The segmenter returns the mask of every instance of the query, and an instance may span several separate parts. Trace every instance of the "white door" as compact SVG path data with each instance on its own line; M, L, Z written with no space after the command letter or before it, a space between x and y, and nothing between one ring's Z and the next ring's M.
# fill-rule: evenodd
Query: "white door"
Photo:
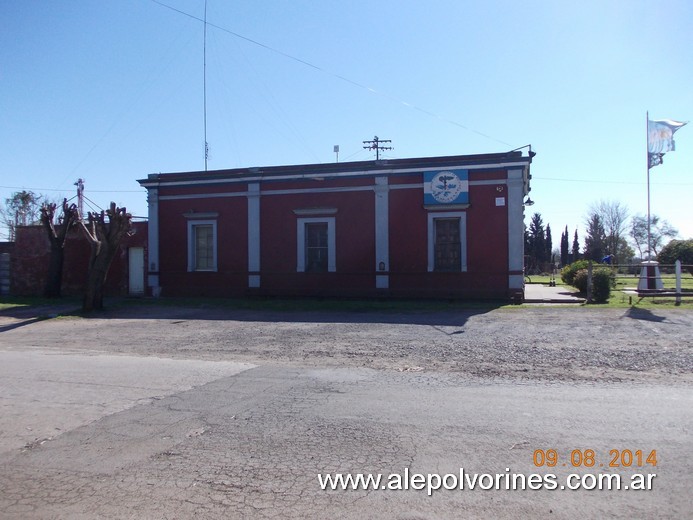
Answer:
M144 295L144 248L140 247L130 247L129 250L129 295Z

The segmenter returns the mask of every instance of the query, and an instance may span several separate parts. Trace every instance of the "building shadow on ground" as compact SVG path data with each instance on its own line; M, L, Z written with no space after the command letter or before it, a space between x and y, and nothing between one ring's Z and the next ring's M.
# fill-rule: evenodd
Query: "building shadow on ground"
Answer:
M633 319L661 323L666 321L666 317L656 315L651 310L634 307L630 307L623 316Z
M175 325L190 320L220 320L250 322L366 323L427 325L443 327L462 327L470 317L484 314L508 305L508 302L469 302L442 300L348 300L326 299L240 299L228 300L205 299L195 300L187 299L163 298L158 300L144 299L120 299L108 301L104 310L83 314L78 306L56 306L53 310L45 306L0 311L0 317L9 317L21 321L8 324L0 324L0 332L26 325L51 317L71 315L86 319L169 320ZM462 334L461 330L445 334Z

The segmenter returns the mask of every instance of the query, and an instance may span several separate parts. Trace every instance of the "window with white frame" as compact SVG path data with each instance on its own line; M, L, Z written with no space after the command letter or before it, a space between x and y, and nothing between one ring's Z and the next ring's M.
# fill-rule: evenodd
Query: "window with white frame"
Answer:
M428 217L428 271L445 272L463 272L467 270L466 253L466 212L429 212Z
M335 235L335 217L329 217L297 218L297 272L336 272L335 246L336 242Z
M188 271L217 271L217 224L216 220L188 220Z

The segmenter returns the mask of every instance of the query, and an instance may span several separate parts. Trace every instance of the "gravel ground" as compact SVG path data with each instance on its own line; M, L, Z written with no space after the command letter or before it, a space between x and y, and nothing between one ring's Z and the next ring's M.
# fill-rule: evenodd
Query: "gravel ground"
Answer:
M0 312L0 352L4 364L0 462L0 516L4 519L85 518L395 518L402 520L434 518L689 518L693 507L690 500L691 388L693 384L693 311L680 309L630 310L589 307L526 306L451 312L273 312L140 304L114 308L102 314L41 320L27 311ZM564 480L569 472L594 473L592 466L574 467L569 458L575 449L596 451L601 473L657 475L656 486L645 492L621 490L441 491L430 497L418 491L322 491L315 476L325 472L398 474L410 469L418 473L510 472L524 475L554 473ZM608 467L612 451L657 450L658 466ZM553 448L564 463L553 469L534 465L534 450ZM256 367L224 367L203 360L249 362Z
M384 370L453 372L481 378L577 382L666 382L693 383L693 312L677 309L610 309L545 306L438 312L279 312L145 305L135 305L107 311L89 318L73 317L53 319L25 324L4 322L0 343L5 348L53 348L176 358L294 364L299 366L346 367L366 367Z

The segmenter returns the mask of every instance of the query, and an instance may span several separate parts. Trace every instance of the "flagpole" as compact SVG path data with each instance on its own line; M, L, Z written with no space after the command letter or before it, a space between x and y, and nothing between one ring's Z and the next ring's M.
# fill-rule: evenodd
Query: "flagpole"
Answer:
M649 111L646 111L646 148L647 152L646 156L647 160L647 260L650 260L651 254L651 224L650 201L650 168L649 137Z

